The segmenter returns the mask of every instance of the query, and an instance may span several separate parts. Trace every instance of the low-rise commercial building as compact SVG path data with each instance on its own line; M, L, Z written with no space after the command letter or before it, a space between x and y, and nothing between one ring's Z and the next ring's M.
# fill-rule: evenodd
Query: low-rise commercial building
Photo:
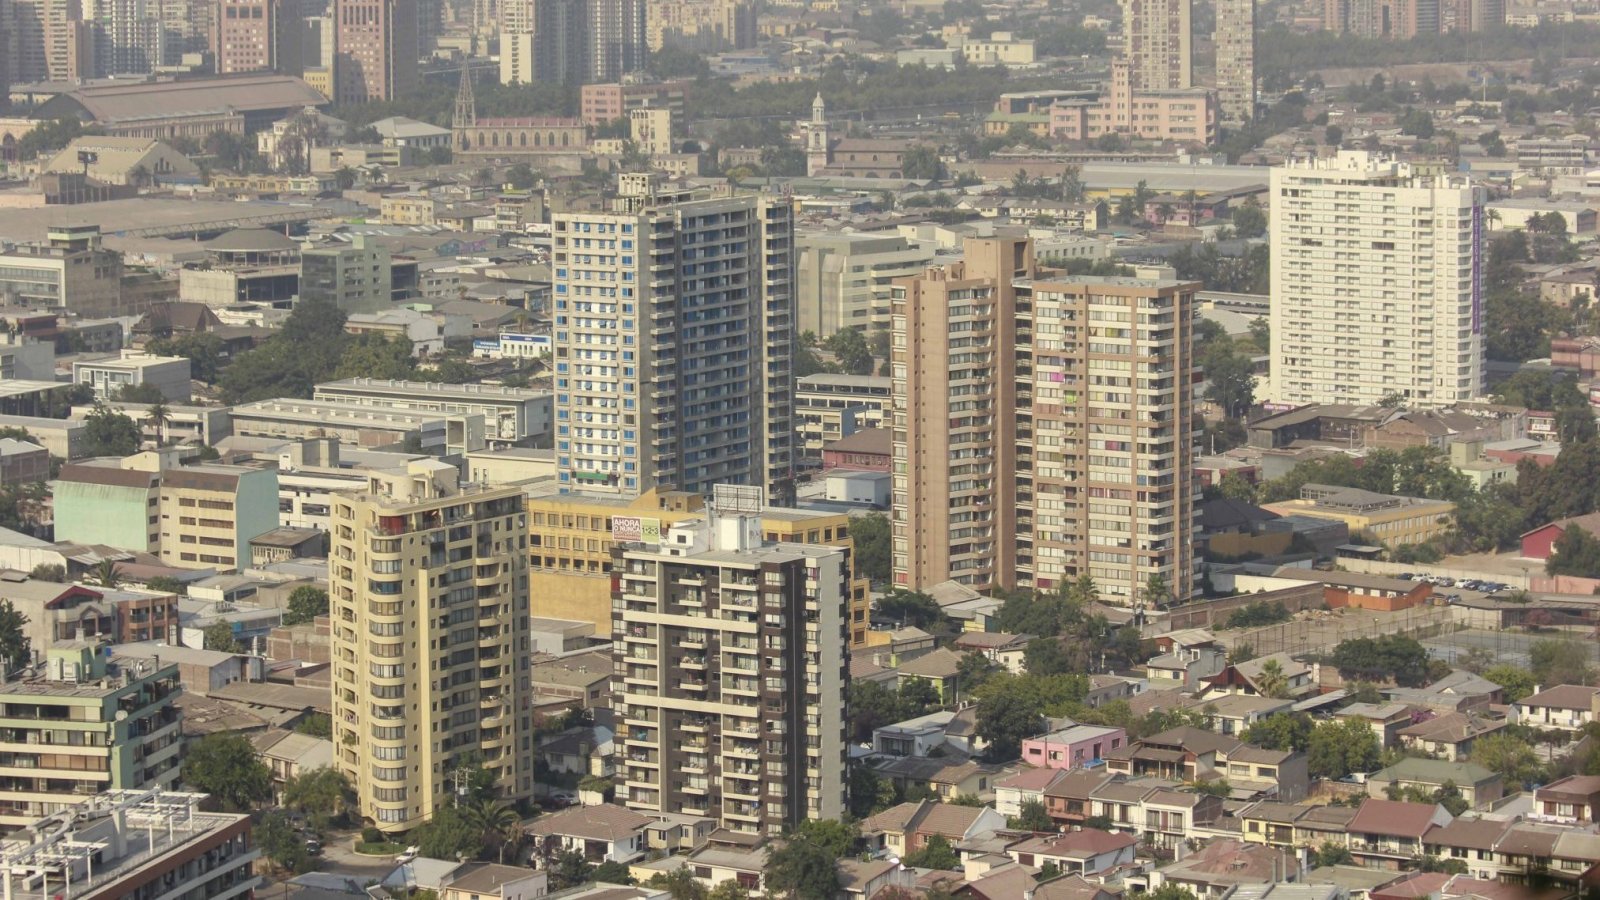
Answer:
M276 437L295 439L333 437L358 447L383 447L403 445L413 438L416 450L432 455L459 454L486 446L483 417L479 414L460 415L419 411L381 409L345 401L278 399L235 406L232 413L234 433L241 436Z
M892 403L892 378L885 376L818 373L796 379L795 408L803 457L820 461L824 446L863 429L883 427L888 417L887 411Z
M123 350L117 358L73 362L73 382L92 386L97 397L103 400L116 399L124 388L149 385L158 389L167 402L187 402L191 396L191 361L184 357L162 357L131 350Z
M1264 509L1282 516L1304 516L1346 522L1353 539L1395 547L1406 544L1419 544L1444 535L1452 529L1455 504L1450 502L1376 493L1355 488L1309 483L1303 486L1297 499L1261 505Z
M548 438L551 430L552 394L546 391L492 385L354 378L317 385L313 399L339 401L353 405L382 409L483 416L487 438L493 446L528 443Z

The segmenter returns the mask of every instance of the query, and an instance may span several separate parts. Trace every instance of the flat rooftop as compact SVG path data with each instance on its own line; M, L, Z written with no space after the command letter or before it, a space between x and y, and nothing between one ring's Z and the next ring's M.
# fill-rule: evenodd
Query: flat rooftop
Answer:
M312 206L263 201L236 202L142 197L76 205L8 209L0 219L0 240L25 241L43 241L50 228L79 225L100 225L107 248L118 249L116 239L125 236L137 238L166 236L190 237L197 233L226 231L241 227L301 222L333 215L333 211Z

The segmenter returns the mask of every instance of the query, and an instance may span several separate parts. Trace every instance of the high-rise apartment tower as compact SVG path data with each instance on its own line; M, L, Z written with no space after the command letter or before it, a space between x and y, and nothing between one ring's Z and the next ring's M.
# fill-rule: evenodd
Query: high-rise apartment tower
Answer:
M1255 0L1216 0L1214 40L1216 59L1216 86L1222 123L1236 127L1250 123L1255 115Z
M508 801L530 797L533 791L527 531L523 492L518 488L471 490L457 487L458 470L435 460L413 461L407 470L371 473L367 491L334 495L329 568L334 734L337 764L356 789L360 815L388 832L409 830L425 822L454 795L453 776L463 767L480 766L494 778L497 794Z
M336 103L358 103L393 100L410 92L417 82L419 52L418 29L418 3L414 0L334 0L335 60L334 85Z
M710 516L673 525L653 543L622 544L613 551L614 707L618 723L620 799L636 811L710 816L731 831L771 835L783 834L803 820L835 818L843 814L845 757L844 688L847 673L846 610L851 574L847 551L837 547L762 542L758 516Z
M1132 87L1134 91L1157 91L1189 88L1193 86L1192 64L1193 52L1191 0L1122 0L1124 53L1131 66Z
M717 483L762 486L774 504L789 503L793 462L793 275L791 206L780 197L749 195L704 199L698 194L662 192L654 175L623 175L613 211L559 213L553 221L555 448L559 487L634 495L660 486L707 495Z
M1454 172L1420 173L1405 163L1361 151L1342 151L1337 156L1274 167L1271 178L1271 399L1284 403L1377 403L1393 396L1414 407L1441 406L1483 395L1485 384L1482 294L1483 190Z
M1193 399L1195 379L1191 350L1194 282L1071 276L1038 268L1028 239L968 240L963 261L935 267L896 286L892 318L893 575L896 586L920 590L950 579L976 588L1025 587L1048 590L1089 574L1105 600L1129 605L1148 600L1152 585L1164 595L1153 602L1187 598L1194 581Z

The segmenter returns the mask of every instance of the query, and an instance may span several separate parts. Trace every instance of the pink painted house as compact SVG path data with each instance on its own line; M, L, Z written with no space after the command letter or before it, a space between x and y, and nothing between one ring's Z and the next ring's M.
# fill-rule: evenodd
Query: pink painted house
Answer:
M1109 751L1122 748L1127 742L1125 730L1119 727L1099 726L1076 724L1039 736L1024 740L1022 744L1022 761L1030 765L1058 769L1080 768L1096 763Z

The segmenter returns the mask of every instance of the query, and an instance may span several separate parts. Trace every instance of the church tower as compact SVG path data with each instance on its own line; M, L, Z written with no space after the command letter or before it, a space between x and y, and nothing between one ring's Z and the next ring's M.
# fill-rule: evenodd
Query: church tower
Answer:
M477 120L472 80L467 63L463 62L460 73L460 81L453 114L452 127L456 149L461 150L471 149L467 145L470 140L468 130L475 126Z
M805 125L807 169L808 176L817 176L830 164L830 137L824 99L819 92L813 102L811 120Z

